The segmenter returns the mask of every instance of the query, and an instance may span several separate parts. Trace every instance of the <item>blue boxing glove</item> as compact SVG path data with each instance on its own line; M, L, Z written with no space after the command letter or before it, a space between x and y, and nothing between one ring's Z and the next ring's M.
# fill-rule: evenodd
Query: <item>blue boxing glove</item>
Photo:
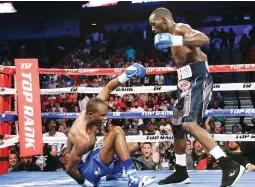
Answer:
M128 67L124 73L119 76L118 75L118 80L120 83L124 83L133 77L143 78L144 77L146 73L146 69L144 68L145 67L139 64L135 63L134 64Z
M154 45L156 49L162 51L163 49L167 49L168 47L177 46L183 46L183 36L173 35L169 33L158 33L160 34L156 34L154 38Z

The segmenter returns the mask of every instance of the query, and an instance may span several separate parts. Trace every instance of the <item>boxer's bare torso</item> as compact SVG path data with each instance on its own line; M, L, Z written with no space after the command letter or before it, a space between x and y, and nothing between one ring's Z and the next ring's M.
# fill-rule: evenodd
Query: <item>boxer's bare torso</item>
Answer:
M200 48L201 47L196 47L178 46L174 46L176 47L171 47L171 52L176 64L177 68L183 67L184 66L190 63L201 61L207 61L207 55L202 52ZM183 32L185 32L183 28L184 28L189 25L180 23L177 23L174 28L171 34L176 35L183 35Z
M85 111L84 109L81 113L81 115L79 115L73 124L69 132L67 140L67 151L70 153L74 145L75 146L77 144L82 145L87 148L87 151L89 151L93 149L96 141L96 137L95 130L89 129L87 128L87 124L85 120ZM92 128L98 128L94 126L93 126ZM84 154L86 153L85 151Z

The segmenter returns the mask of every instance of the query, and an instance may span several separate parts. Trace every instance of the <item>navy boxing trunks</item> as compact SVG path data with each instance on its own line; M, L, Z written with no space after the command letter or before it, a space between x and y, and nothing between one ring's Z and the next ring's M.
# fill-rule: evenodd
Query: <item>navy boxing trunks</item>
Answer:
M103 140L104 139L100 140L91 152L85 154L82 158L82 160L79 166L78 165L78 169L85 179L85 184L89 184L89 186L97 186L100 184L101 178L102 177L107 175L111 175L114 171L114 162L120 159L116 156L118 155L114 155L113 161L108 165L106 165L101 161L100 154L100 150L104 147L104 143Z
M178 69L177 68L178 80L177 89L178 95L178 99L174 105L173 118L173 124L178 125L184 122L192 122L197 120L198 124L199 124L203 117L209 103L210 98L212 93L213 86L213 82L211 74L209 73L209 69L206 61L200 61L195 63L189 64Z

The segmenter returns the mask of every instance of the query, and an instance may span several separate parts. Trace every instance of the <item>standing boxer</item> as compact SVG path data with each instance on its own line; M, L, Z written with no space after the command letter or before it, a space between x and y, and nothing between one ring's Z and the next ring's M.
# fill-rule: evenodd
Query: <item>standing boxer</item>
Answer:
M221 187L231 186L234 185L244 172L245 168L229 158L215 142L207 131L206 131L198 125L203 116L209 102L213 86L212 77L209 72L207 62L207 56L201 51L200 47L209 44L209 40L206 35L196 30L192 29L189 25L180 23L175 23L171 13L167 8L158 8L151 13L149 20L152 29L156 34L154 44L155 48L162 51L166 51L170 48L173 57L177 66L178 82L177 88L178 94L178 99L175 104L174 111L173 128L176 163L176 171L165 179L158 181L160 185L176 183L180 183L185 184L190 182L186 167L186 156L185 152L186 148L186 138L185 131L198 140L209 153L217 159L218 165L223 169L223 174Z

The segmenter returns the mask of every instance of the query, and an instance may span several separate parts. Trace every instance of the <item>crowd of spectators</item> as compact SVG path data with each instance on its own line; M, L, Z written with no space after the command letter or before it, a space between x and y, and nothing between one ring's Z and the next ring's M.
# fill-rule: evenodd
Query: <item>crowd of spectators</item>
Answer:
M13 48L7 42L4 46L2 55L0 61L2 65L13 65L13 58L22 57L31 57L35 55L38 57L41 67L45 66L49 67L62 68L124 68L134 63L138 63L148 67L174 67L175 63L170 54L168 54L156 51L151 44L152 40L140 40L135 37L131 41L126 37L122 37L120 34L115 37L120 40L106 40L101 42L95 41L89 37L84 40L77 40L73 43L78 44L75 48L68 43L59 43L54 39L54 44L44 51L45 53L38 56L35 51L31 56L28 51L28 44L21 43L20 48L15 48L19 53L13 54ZM18 145L11 147L11 153L9 159L9 171L65 171L68 158L68 154L64 144L44 144L44 154L33 157L27 157L19 158L19 149ZM109 106L109 112L133 112L156 111L172 111L176 97L176 92L174 92L146 94L148 93L132 94L112 94L107 102ZM159 142L157 143L139 143L139 148L133 156L134 161L138 169L143 170L150 169L159 170L175 168L174 148L172 143L168 142ZM105 136L110 130L116 126L120 126L127 136L136 135L172 135L172 119L152 119L109 119L98 132L98 136ZM56 95L41 95L41 112L79 112L85 108L89 99L96 97L96 94L91 94L70 92ZM78 76L66 75L40 75L40 85L41 89L52 89L70 87L103 87L116 76L92 76L82 75ZM201 144L188 135L187 146L187 157L188 169L218 169L216 161L203 148ZM235 37L234 31L230 30L228 34L223 30L220 32L216 29L210 34L211 40L211 52L209 58L211 58L213 64L219 64L218 52L224 49L233 48L233 44ZM58 137L66 137L73 123L74 119L42 119L43 136ZM176 85L177 80L175 72L170 74L148 75L142 79L132 79L122 86ZM255 63L252 59L254 47L255 30L253 27L248 38L245 34L240 41L240 50L243 55L243 62ZM220 134L225 133L225 117L223 116L205 118L200 124L204 129L213 134ZM220 109L225 107L223 93L214 91L207 109ZM241 152L239 142L217 142L231 155L236 155L232 152ZM250 170L254 170L254 166L247 158L245 162L241 162ZM58 53L53 58L57 63L52 64L49 53L54 47L54 53ZM220 77L214 77L215 82L221 82ZM239 133L237 129L233 128L233 133ZM15 135L15 126L12 131ZM236 157L240 158L240 154Z

